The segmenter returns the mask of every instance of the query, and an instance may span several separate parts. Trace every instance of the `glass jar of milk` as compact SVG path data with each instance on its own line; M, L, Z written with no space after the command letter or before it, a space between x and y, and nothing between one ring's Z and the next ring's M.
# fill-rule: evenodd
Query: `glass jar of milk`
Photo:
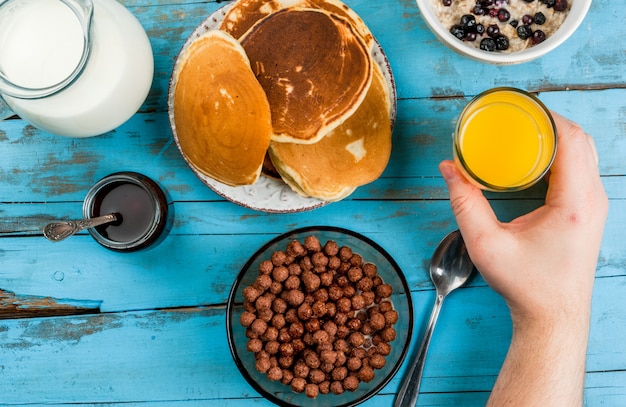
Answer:
M131 12L115 0L0 0L0 120L15 113L39 129L55 134L73 137L88 137L105 133L124 123L136 112L145 100L152 82L154 69L153 55L149 40L143 28Z

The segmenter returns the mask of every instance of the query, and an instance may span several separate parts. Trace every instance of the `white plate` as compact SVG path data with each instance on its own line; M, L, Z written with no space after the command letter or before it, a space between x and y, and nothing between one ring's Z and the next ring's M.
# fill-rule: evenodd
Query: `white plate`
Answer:
M309 197L304 197L298 194L282 181L271 178L262 174L259 180L253 185L233 187L217 181L200 172L187 159L183 153L185 160L197 177L219 195L239 205L258 211L277 213L299 212L314 209L325 205L329 202ZM390 114L392 129L394 124L396 111L396 88L390 65L379 43L375 40L371 53L374 61L379 65L388 84L391 110ZM221 7L205 19L191 34L180 51L179 56L184 52L193 41L207 32L218 28L232 4ZM171 75L168 93L168 107L170 123L176 144L182 155L182 150L178 141L173 115L173 91L175 87L175 75ZM180 58L176 59L172 72L176 72Z

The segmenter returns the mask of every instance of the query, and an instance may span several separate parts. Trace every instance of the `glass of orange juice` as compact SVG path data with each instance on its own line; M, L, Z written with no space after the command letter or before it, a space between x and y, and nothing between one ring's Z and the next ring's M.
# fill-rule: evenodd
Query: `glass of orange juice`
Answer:
M530 187L544 176L553 162L557 147L557 131L550 112L542 102L531 94L519 89L507 87L500 87L485 91L472 99L463 110L458 120L454 135L454 151L455 161L469 180L484 190L505 192L516 191Z

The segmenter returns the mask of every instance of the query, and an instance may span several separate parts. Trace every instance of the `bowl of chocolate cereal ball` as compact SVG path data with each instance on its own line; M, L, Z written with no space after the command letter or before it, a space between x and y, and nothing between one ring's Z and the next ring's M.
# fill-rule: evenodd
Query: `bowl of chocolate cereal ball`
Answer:
M413 329L413 312L410 290L399 266L383 248L365 236L342 228L317 226L298 229L274 238L262 247L246 262L232 287L227 305L227 333L232 356L242 375L257 392L270 401L281 406L354 406L377 394L395 375L407 354Z
M585 17L593 0L416 0L421 14L429 27L438 39L452 50L478 61L500 65L515 64L530 61L549 53L569 38L577 29Z

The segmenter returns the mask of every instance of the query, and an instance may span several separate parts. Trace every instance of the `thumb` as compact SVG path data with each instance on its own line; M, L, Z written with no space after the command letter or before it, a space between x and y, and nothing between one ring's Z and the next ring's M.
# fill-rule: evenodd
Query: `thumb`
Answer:
M499 222L489 203L480 189L469 182L459 170L454 162L446 160L439 164L439 169L447 185L449 191L451 207L459 228L466 242L478 239L482 236L489 235L489 231L498 226Z

